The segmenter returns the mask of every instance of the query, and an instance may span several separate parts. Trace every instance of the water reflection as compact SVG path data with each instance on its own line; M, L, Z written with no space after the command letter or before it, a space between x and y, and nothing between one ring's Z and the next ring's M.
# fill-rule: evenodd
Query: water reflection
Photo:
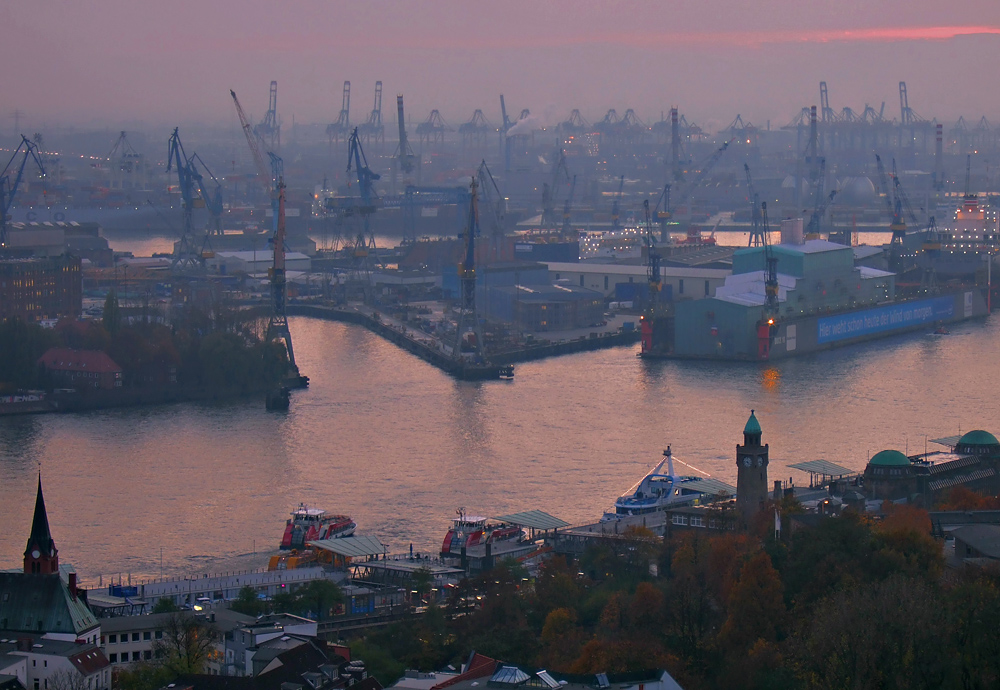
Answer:
M292 318L297 360L313 382L308 390L295 393L288 414L268 414L260 400L0 419L0 521L13 537L0 543L0 567L16 566L30 520L36 463L42 461L51 522L60 551L86 575L118 573L157 575L162 545L166 572L189 572L224 557L275 548L289 511L300 502L355 516L361 533L377 536L395 550L436 550L456 506L492 515L539 507L573 523L594 519L657 461L667 444L683 460L728 482L736 481L734 450L750 409L755 408L771 451L772 476L807 481L786 465L819 457L859 470L871 454L886 447L916 445L918 436L941 437L972 428L999 430L1000 404L989 383L1000 375L997 319L957 326L949 336L914 335L767 365L640 361L628 347L520 364L515 382L461 383L361 328Z

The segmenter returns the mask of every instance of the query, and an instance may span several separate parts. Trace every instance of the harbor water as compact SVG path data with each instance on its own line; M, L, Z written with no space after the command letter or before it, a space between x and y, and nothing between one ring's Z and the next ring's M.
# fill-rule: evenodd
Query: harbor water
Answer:
M793 462L822 458L861 471L870 455L887 447L917 453L932 439L979 427L1000 433L1000 400L995 392L1000 370L1000 317L955 325L950 335L913 334L769 365L642 361L631 347L578 354L519 365L515 381L460 382L360 327L303 318L290 320L299 365L312 381L308 390L294 393L288 413L267 412L259 399L0 419L0 519L5 537L0 543L0 567L19 567L31 516L37 470L41 467L50 522L62 559L75 565L86 583L114 574L149 577L229 570L244 554L275 550L288 514L299 502L355 517L359 534L376 535L394 551L437 552L456 507L487 516L539 508L575 524L593 520L658 461L668 443L679 460L725 481L735 482L735 447L751 408L755 409L771 449L771 478L807 483L808 476L786 467Z

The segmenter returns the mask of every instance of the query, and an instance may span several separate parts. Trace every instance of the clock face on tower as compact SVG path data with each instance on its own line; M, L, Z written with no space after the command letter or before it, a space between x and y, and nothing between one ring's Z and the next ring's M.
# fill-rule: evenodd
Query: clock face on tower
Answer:
M39 550L37 549L36 549L31 552L31 556L36 559L38 559L41 555Z
M757 467L762 467L764 463L764 459L762 456L758 456L757 459Z
M750 456L744 456L742 460L743 461L743 465L747 468L749 468L753 466L753 458Z

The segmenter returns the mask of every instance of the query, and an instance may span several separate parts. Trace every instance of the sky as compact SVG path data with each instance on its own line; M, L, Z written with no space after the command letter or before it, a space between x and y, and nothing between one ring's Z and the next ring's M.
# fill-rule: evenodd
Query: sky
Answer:
M761 127L786 125L802 107L818 103L820 80L827 81L833 109L885 105L886 116L899 117L898 81L907 81L910 106L924 117L1000 120L1000 3L995 0L676 0L566 0L497 2L392 0L168 0L6 0L0 7L0 57L4 66L4 96L0 102L0 133L12 130L15 110L24 130L60 125L118 128L194 124L230 124L235 119L228 89L235 89L245 109L258 121L266 111L269 81L278 80L278 111L284 126L335 121L344 80L352 81L351 120L362 120L372 108L375 80L384 82L383 120L394 122L394 95L404 93L408 119L421 122L436 107L452 126L468 120L477 107L494 123L500 120L499 94L504 92L509 112L527 108L551 125L561 121L576 107L592 122L614 107L620 115L630 107L645 121L656 120L674 104L692 121L723 127L738 114Z

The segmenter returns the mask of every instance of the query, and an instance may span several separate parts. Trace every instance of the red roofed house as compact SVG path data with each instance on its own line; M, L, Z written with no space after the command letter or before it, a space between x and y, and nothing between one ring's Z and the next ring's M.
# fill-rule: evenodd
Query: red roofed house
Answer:
M75 350L67 348L51 348L42 355L38 362L57 384L69 387L87 387L111 390L122 386L122 369L105 352L97 350Z

